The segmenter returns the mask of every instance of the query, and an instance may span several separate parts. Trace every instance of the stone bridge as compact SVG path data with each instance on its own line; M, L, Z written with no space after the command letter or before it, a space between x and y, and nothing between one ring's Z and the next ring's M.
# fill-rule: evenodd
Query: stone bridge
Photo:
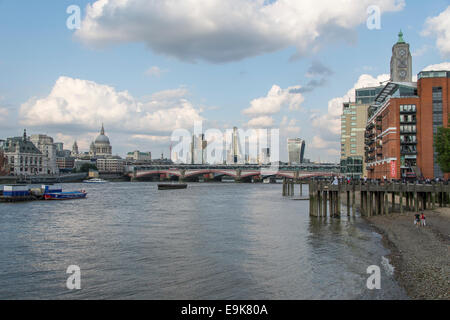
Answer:
M238 181L245 181L260 180L268 178L285 178L295 180L301 180L316 177L327 177L334 176L339 174L332 170L324 171L312 171L299 168L295 169L284 168L280 168L273 170L263 167L259 168L231 167L233 168L201 167L203 168L188 167L184 168L180 167L154 168L134 167L133 170L129 170L127 174L132 181L149 179L154 178L161 180L171 180L176 179L181 181L190 180L196 180L200 178L207 180L220 180L225 176L230 177Z

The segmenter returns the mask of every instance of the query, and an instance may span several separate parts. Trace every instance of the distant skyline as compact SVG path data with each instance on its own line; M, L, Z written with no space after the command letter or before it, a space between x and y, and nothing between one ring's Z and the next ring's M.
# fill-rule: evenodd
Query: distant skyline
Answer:
M280 156L282 161L288 161L287 138L300 138L306 141L305 159L339 162L340 153L340 118L343 102L354 99L354 88L375 85L388 79L391 50L401 28L413 54L413 71L415 75L426 67L450 70L450 7L447 0L423 1L397 0L305 1L283 0L236 0L228 1L210 0L208 4L198 0L164 2L104 0L92 1L48 1L0 0L0 36L2 43L0 54L0 139L22 135L24 128L29 134L46 133L70 150L75 139L81 151L88 151L103 122L115 153L124 156L131 150L150 151L157 158L162 153L169 155L171 132L179 127L193 131L194 121L204 121L204 128L230 129L235 126L241 128L280 128ZM73 4L81 8L81 30L69 30L65 24L69 15L65 10ZM370 30L367 25L367 8L373 4L381 9L381 28Z

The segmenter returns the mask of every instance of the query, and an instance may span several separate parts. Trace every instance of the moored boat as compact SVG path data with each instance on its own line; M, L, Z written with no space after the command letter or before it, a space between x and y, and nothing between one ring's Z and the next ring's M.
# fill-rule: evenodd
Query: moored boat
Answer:
M94 179L84 180L83 183L107 183L108 181L98 178L92 178Z
M86 198L87 194L86 192L82 191L74 191L72 192L64 192L48 193L44 194L44 199L47 200L67 200L78 199L82 199Z
M181 189L185 189L187 188L187 184L158 184L158 190L170 190Z

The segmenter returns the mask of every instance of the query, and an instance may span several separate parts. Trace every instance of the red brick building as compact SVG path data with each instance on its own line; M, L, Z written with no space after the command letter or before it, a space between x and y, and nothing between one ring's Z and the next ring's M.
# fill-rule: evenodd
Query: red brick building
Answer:
M450 175L442 172L439 166L435 161L436 156L433 145L434 139L434 134L439 126L448 127L448 116L450 112L450 71L425 71L418 74L418 83L406 82L389 82L378 96L375 102L369 109L369 118L366 130L366 159L368 174L368 178L383 179L399 179L416 176L431 179L437 177L449 179Z

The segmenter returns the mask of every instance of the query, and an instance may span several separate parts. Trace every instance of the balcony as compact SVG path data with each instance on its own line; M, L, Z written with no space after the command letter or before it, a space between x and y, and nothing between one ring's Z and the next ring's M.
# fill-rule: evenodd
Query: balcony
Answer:
M400 125L416 125L417 123L417 121L415 120L411 120L411 121L404 119L406 120L400 121Z
M400 144L403 145L417 145L417 141L410 141L410 140L408 141L404 140L406 141L401 141Z
M400 151L401 155L417 155L417 148L414 146L402 146Z

